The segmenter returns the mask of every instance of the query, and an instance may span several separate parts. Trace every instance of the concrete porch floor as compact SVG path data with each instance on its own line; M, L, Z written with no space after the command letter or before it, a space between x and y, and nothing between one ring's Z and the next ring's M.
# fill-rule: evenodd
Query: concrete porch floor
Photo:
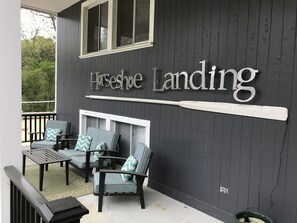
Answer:
M105 196L103 202L103 210L100 214L98 211L98 197L92 194L80 197L77 199L89 210L89 214L84 216L81 220L81 223L223 223L223 222L193 208L175 200L159 192L148 187L144 186L145 209L141 209L138 196ZM30 148L28 143L22 145L22 150L26 150ZM27 158L27 166L34 163Z
M150 188L144 186L144 193L146 209L141 209L139 199L137 196L105 196L103 202L103 211L98 214L98 197L92 194L78 198L79 201L89 209L90 213L82 218L81 222L84 223L224 223L216 219L199 211L173 199Z

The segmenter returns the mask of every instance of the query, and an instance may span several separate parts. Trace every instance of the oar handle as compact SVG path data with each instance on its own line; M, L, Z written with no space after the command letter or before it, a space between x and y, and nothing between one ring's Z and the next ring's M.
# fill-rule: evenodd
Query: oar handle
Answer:
M158 104L173 105L178 105L179 102L175 101L159 100L155 99L151 99L135 98L118 97L108 96L90 95L87 96L87 98L94 99L108 100L117 101L124 101L128 102L145 103Z

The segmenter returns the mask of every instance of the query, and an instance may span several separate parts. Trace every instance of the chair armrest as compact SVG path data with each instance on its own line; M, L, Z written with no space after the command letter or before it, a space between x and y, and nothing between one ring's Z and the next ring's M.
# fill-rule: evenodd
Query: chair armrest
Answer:
M113 164L114 162L115 164L115 160L121 160L125 161L127 158L122 157L110 156L99 156L99 159L97 168L102 169L103 165L104 158L105 159L111 159ZM87 161L87 163L90 158L90 153L87 153L86 159Z
M44 134L44 132L31 132L27 134L31 135L36 134L40 134L40 133Z
M120 151L116 150L108 150L103 149L99 150L89 150L85 151L88 153L97 152L108 152L117 153Z
M69 137L69 134L58 134L57 137L63 137L61 136Z
M65 145L65 143L65 142L67 142L62 139L67 139L69 136L69 134L58 134L56 137L56 148L57 150L62 149L64 149ZM70 142L66 143L68 147L69 147L68 143Z
M100 156L99 159L112 159L123 160L127 160L127 158L122 157L108 156Z
M107 150L102 150L104 149L100 150L87 150L86 153L99 152L103 152Z
M38 134L42 134L44 139L44 134L46 133L42 132L31 132L29 133L28 133L30 137L30 144L32 144L34 140L33 139L34 134L35 136L35 141L39 141L43 139L40 139L36 140L36 135Z
M60 141L61 143L61 147L60 149L64 150L62 149L66 148L70 149L70 143L68 142L72 141L76 141L79 139L73 138L63 138L57 137L57 145ZM66 143L66 147L65 145Z
M106 150L107 152L114 153L119 153L119 150ZM126 159L126 158L125 157L125 159Z
M60 141L66 141L64 142L69 141L77 141L79 139L73 138L62 138L64 139L60 139Z
M126 171L118 170L102 169L98 172L103 173L108 173L123 174L129 174L134 176L145 177L149 177L145 174L143 174L135 172Z

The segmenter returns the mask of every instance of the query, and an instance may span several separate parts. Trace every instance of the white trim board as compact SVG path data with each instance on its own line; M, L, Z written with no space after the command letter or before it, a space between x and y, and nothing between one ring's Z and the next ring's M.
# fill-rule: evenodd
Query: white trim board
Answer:
M83 134L86 129L87 125L87 117L92 117L106 120L106 125L105 129L111 131L115 131L116 125L117 122L122 123L130 124L131 125L140 126L145 128L145 142L144 142L146 146L150 147L150 121L148 120L134 118L130 117L115 115L104 113L80 109L79 112L79 134Z

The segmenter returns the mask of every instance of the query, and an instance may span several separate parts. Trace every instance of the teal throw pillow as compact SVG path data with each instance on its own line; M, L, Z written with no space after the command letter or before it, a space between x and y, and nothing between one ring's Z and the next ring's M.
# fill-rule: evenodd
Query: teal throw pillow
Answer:
M121 170L125 171L134 172L136 168L138 162L133 156L129 156L128 158L122 167ZM129 174L121 174L122 179L124 182L128 181L131 177L131 175Z
M45 140L50 141L56 141L57 135L61 134L62 130L63 129L60 129L48 128L46 132Z
M92 138L93 137L89 136L78 135L78 139L76 144L75 146L75 150L86 152L88 149L89 151L90 144L91 146Z
M94 152L94 160L95 162L99 160L99 157L103 155L104 153L105 152L101 150L106 150L107 148L107 146L105 142L102 142L100 143L96 146L95 150L99 150L98 152Z

